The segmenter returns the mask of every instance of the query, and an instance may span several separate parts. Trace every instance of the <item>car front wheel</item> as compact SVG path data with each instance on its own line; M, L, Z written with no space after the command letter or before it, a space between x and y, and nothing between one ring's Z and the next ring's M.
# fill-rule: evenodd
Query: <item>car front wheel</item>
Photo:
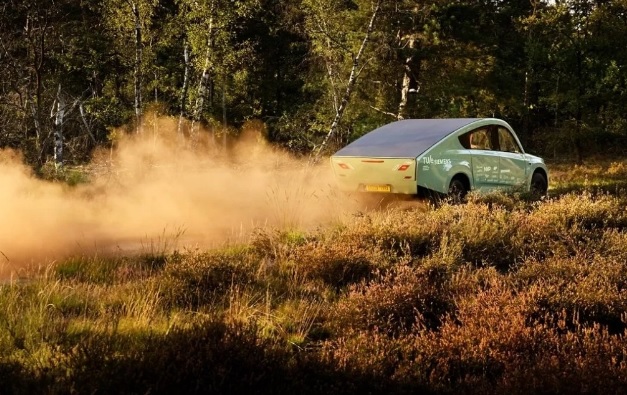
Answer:
M532 177L530 187L530 191L533 196L540 197L547 195L548 184L546 179L544 175L538 172L535 172Z

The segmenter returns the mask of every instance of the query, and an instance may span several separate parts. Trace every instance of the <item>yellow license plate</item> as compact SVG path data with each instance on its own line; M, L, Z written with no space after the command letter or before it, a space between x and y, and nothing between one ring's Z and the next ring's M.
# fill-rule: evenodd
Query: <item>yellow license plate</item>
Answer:
M366 191L371 192L391 192L391 186L389 185L366 185L365 188Z

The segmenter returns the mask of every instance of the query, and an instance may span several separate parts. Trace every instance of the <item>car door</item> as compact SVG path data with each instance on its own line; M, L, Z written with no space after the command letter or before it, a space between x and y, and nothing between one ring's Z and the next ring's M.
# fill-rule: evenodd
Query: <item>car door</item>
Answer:
M486 126L474 130L468 133L468 148L470 149L472 165L472 170L475 189L479 189L484 191L493 189L498 187L499 181L500 160L498 151L494 150L495 140L490 126Z
M527 178L526 169L527 171L527 160L519 144L510 131L506 127L499 126L497 130L500 158L499 184L508 187L523 187Z

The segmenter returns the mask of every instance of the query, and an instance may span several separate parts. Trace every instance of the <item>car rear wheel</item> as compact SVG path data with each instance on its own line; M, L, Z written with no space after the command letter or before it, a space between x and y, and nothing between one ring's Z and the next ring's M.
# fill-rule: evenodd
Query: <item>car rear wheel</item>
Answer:
M547 194L548 184L545 176L541 172L537 172L533 174L531 181L530 190L532 196L539 197L545 196Z
M467 190L466 186L463 181L458 178L454 178L451 182L449 187L448 196L450 200L454 203L459 203L463 201L468 191Z

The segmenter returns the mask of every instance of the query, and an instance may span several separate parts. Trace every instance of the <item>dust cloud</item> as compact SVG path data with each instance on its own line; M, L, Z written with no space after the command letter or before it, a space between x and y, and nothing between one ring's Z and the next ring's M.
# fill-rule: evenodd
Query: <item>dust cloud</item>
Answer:
M0 152L0 274L5 276L29 265L40 265L74 255L145 252L158 252L168 249L209 248L231 242L245 242L255 228L309 229L340 221L352 212L358 204L335 191L330 167L324 158L318 166L308 166L306 160L298 159L267 144L257 124L243 126L239 139L227 150L215 148L223 143L219 136L215 142L204 133L206 140L194 143L177 135L175 119L162 119L138 136L122 135L113 149L96 152L93 161L83 170L89 173L89 182L73 187L36 178L15 152Z

